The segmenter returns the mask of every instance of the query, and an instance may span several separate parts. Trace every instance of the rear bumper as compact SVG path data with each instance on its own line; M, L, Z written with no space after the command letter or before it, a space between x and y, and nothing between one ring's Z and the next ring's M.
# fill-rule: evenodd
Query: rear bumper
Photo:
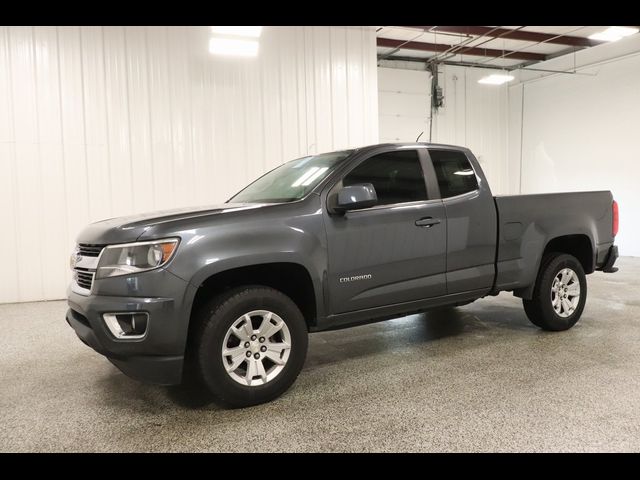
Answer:
M66 321L85 344L106 357L125 374L136 379L156 384L167 385L179 384L182 379L186 334L186 324L182 314L174 299L169 298L126 297L99 295L83 296L69 290L68 295L69 310L66 315ZM118 339L110 332L103 319L103 314L115 312L147 312L149 317L147 332L142 339Z
M618 246L612 245L609 249L605 258L603 265L597 269L607 273L613 273L618 271L618 267L613 267L618 257Z

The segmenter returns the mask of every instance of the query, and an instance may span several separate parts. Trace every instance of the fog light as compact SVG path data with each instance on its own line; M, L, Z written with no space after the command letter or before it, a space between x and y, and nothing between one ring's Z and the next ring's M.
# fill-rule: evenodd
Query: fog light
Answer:
M118 339L141 339L146 333L148 325L148 313L144 312L128 312L126 313L107 313L103 314L104 321L111 333Z

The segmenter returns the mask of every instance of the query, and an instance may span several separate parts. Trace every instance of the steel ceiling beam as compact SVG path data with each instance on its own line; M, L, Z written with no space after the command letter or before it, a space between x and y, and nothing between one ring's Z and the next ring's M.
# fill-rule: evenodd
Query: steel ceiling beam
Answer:
M452 53L459 55L470 55L486 57L499 57L509 59L532 61L544 61L548 56L538 53L513 51L472 47L461 47L457 50L455 45L427 43L423 42L398 40L379 37L377 39L377 46L382 47L414 50L440 53L455 49Z
M489 69L512 72L520 70L531 71L537 71L561 74L592 76L597 74L590 74L573 71L569 71L545 69L539 69L532 66L524 66L524 64L514 65L516 66L505 67L481 63L467 62L455 62L445 60L439 63L446 65L469 67L483 69ZM387 61L398 61L413 62L425 64L429 63L427 59L394 55L383 59Z
M539 32L519 30L515 31L508 29L483 26L405 26L406 28L419 29L436 33L442 32L466 35L485 36L515 40L550 43L578 47L588 47L601 44L606 42L592 40L588 38L575 36L543 33Z

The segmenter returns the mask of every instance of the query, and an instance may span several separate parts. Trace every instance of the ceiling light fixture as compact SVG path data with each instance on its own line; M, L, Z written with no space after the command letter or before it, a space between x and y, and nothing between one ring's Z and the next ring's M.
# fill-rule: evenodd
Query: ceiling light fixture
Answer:
M501 85L508 82L513 80L515 78L511 75L501 74L492 74L478 80L478 83L484 84L497 85Z
M603 31L592 34L587 38L595 40L613 42L620 40L622 38L639 32L639 28L628 27L612 26Z
M260 37L262 30L263 26L210 26L213 33L224 35L245 37L258 38Z
M224 38L214 37L210 39L209 50L211 54L235 56L253 57L257 56L258 52L259 42L252 40L247 40Z

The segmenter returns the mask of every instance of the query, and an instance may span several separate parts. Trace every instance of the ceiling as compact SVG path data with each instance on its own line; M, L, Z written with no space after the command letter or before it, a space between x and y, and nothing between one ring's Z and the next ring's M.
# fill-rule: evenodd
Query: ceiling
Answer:
M600 44L605 42L588 39L589 35L605 30L607 26L378 26L377 30L378 60L402 60L447 63L480 66L491 68L512 69L526 67L554 57Z

